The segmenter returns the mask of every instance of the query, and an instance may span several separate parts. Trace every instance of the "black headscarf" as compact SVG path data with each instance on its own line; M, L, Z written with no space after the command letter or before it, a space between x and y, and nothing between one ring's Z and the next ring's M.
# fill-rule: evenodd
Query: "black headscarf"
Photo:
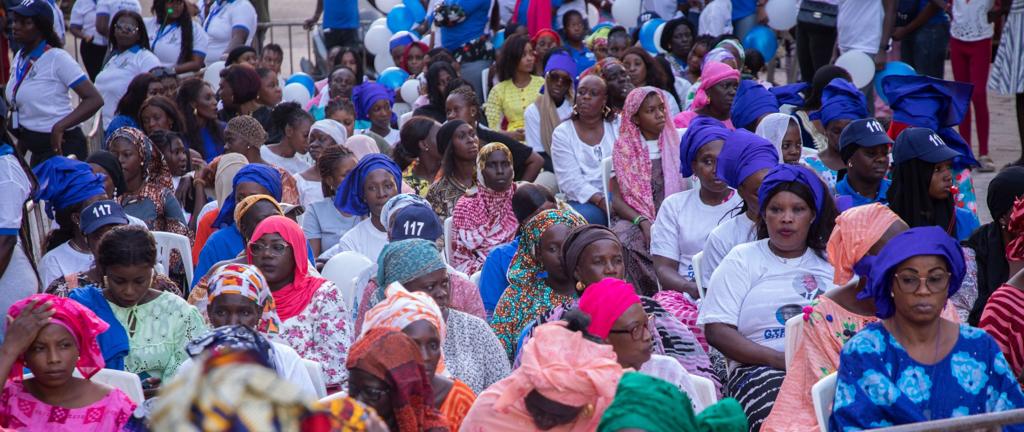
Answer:
M1024 194L1024 167L1012 166L1001 170L990 182L986 200L993 222L983 225L962 244L974 250L977 266L977 286L978 296L969 316L968 323L977 326L984 307L993 291L1009 279L1009 266L1005 255L1006 245L1003 238L1003 230L1000 219L1009 213L1015 200Z
M113 182L115 190L115 195L120 196L126 193L127 189L122 168L116 156L109 152L104 150L100 150L93 153L87 158L86 163L95 164L103 168L110 176Z

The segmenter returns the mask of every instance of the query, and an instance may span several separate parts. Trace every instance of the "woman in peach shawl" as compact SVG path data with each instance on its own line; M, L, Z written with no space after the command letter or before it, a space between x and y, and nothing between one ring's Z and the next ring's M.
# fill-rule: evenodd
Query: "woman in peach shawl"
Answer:
M761 429L768 431L820 431L815 415L810 390L817 381L837 370L842 346L864 326L876 321L874 301L871 297L860 298L860 294L866 281L863 274L859 280L853 280L857 263L866 256L877 254L891 238L908 229L908 225L884 205L875 203L849 209L838 217L827 246L828 258L835 270L834 283L839 287L829 291L804 308L803 323L798 342L779 394L788 396L778 398ZM943 318L959 322L955 308L948 302L942 313Z

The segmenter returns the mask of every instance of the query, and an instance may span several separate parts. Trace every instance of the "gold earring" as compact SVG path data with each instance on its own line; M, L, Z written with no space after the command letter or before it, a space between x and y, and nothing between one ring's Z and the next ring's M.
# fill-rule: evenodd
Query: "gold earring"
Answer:
M583 283L578 281L575 286L576 290L579 292L583 292L585 288L585 286Z
M611 108L606 105L605 105L602 111L604 116L606 117L612 112Z

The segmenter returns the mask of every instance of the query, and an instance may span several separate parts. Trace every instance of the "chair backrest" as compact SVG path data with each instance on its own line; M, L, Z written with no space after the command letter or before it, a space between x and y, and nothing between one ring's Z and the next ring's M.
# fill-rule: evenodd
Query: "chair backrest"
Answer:
M703 250L694 255L691 259L694 276L694 280L697 286L697 289L701 299L705 297L706 292L706 288L703 283L701 275L701 264L703 256Z
M303 364L307 370L317 393L317 398L322 398L327 396L327 392L326 385L320 363L312 360L302 359Z
M171 251L177 250L181 256L186 274L186 285L190 286L193 279L194 264L192 261L192 252L190 243L188 238L182 235L166 232L156 231L151 232L155 239L157 248L157 262L162 265L165 272L170 270Z
M482 87L481 85L482 93L482 99L486 101L489 93L490 84L489 77L490 67L485 68L481 71L481 75Z
M711 406L718 401L718 396L713 382L706 377L690 374L689 378L693 386L696 393L695 395L690 395L705 407Z
M37 263L42 257L44 249L44 244L48 230L48 226L45 222L43 211L44 204L43 200L37 203L30 200L26 204L26 212L28 217L29 239L31 243L30 250L32 256L27 257Z
M477 271L470 276L470 281L479 288L480 280L482 275L482 271Z
M342 399L348 396L347 391L341 391L324 397L319 400L321 403L326 404L336 399Z
M834 372L823 378L813 385L811 390L812 400L816 416L821 432L828 432L828 423L831 415L832 405L835 394L837 383L837 374Z
M613 163L611 157L607 157L602 162L602 180L603 192L605 197L606 207L606 213L609 226L611 225L611 215L610 180L614 173Z
M803 314L801 313L788 319L785 324L785 362L788 369L790 365L794 354L799 344L799 339L802 333L803 319Z
M331 281L340 289L348 311L351 311L356 303L357 290L358 282L364 280L369 281L369 272L374 263L359 253L351 251L344 251L331 258L325 265L321 273L322 277Z
M140 379L136 374L124 371L111 369L100 369L91 379L91 381L104 384L121 390L123 392L137 404L143 403L145 399ZM75 368L73 376L80 376L79 372Z
M452 244L454 240L452 231L453 221L451 217L445 219L443 227L444 243L444 250L446 259L450 262L452 258Z

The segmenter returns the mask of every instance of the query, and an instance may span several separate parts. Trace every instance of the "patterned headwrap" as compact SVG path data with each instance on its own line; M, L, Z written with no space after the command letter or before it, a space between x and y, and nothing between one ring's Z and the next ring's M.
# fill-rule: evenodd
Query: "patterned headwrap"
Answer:
M872 203L847 209L836 218L835 226L828 241L826 249L828 258L834 269L834 283L838 286L845 284L851 280L854 274L854 265L863 258L874 244L880 239L893 223L900 220L899 216L886 206L878 203Z
M1008 219L1006 230L1012 238L1006 246L1006 255L1007 261L1024 261L1024 197L1016 199Z
M713 48L705 54L705 56L702 61L702 69L711 62L717 62L722 63L727 60L736 60L735 56L728 50L724 48Z
M603 74L606 69L617 64L622 66L621 61L614 57L609 56L595 63L594 65L580 73L578 82L587 76L591 75L595 75L603 78Z
M364 216L371 213L363 195L364 184L368 175L378 169L384 169L394 176L396 190L402 186L401 171L392 159L382 154L371 154L362 158L353 170L348 174L339 187L334 198L335 207L345 213L357 216Z
M216 328L188 343L185 348L186 353L191 357L195 358L206 352L210 353L206 359L207 366L211 361L223 365L224 357L237 355L248 356L263 366L271 369L275 368L273 358L273 345L257 331L248 327L240 325L229 325Z
M477 187L481 189L486 189L483 176L483 172L486 165L487 159L494 151L502 151L506 156L509 162L513 163L512 153L503 143L497 142L492 142L480 148L477 159ZM514 178L514 171L512 175Z
M519 225L512 208L511 199L517 187L514 182L506 191L495 191L487 187L484 181L483 173L488 157L497 150L503 152L511 163L511 153L505 145L500 143L491 143L480 149L477 159L477 187L459 199L452 212L452 232L455 236L450 264L457 269L467 274L475 273L482 265L487 254L495 247L511 240Z
M737 40L733 39L724 39L715 46L716 50L718 48L727 49L727 47L732 47L739 55L739 62L741 66L745 63L745 50L741 43Z
M55 324L67 330L71 335L79 352L75 367L87 380L106 366L96 337L106 331L110 326L89 309L72 299L54 296L49 294L35 294L13 304L7 311L7 317L16 318L22 313L29 309L30 303L35 302L35 307L41 308L44 303L50 303L50 308L54 313L50 320L50 324ZM8 375L8 379L20 382L23 378L23 372L26 366L23 355L19 355L15 360Z
M448 429L448 422L434 406L432 390L425 371L419 345L408 336L395 328L374 328L358 339L350 349L346 364L349 370L359 369L387 383L395 421L399 432L419 432L444 431Z
M547 276L540 259L539 249L541 235L551 227L557 225L566 225L570 230L586 225L586 220L572 209L544 210L524 224L520 231L521 235L507 275L510 284L502 296L502 300L507 297L508 301L499 301L491 323L495 333L511 358L521 331L528 321L534 319L537 314L548 310L563 300L567 301L571 300L552 291L545 282ZM564 270L567 274L571 274L571 270Z
M262 311L256 330L266 334L276 334L280 331L281 322L276 310L276 305L266 280L256 266L252 265L231 263L223 266L215 271L208 284L207 290L208 294L198 299L195 306L209 323L208 309L216 297L226 294L236 294L253 301Z
M447 268L434 242L422 239L407 239L399 241L388 243L382 250L377 260L377 282L379 287L386 287L395 282L405 283L430 273ZM384 296L380 296L377 301L382 300ZM378 289L383 295L383 289Z
M556 321L536 327L533 336L523 348L520 367L504 380L505 390L494 403L493 408L500 412L514 405L522 404L527 394L535 390L546 398L564 405L575 407L593 407L590 419L577 419L578 428L573 430L595 430L604 412L615 396L615 391L623 371L611 346L593 342L585 338L583 333L567 330L563 321Z
M694 173L692 167L692 163L696 159L700 149L709 142L717 140L724 140L732 133L722 122L712 117L706 116L697 116L690 123L686 131L682 137L680 145L680 171L683 177L691 177Z
M663 92L657 88L645 86L632 90L625 100L619 134L612 157L613 166L617 174L615 178L620 187L622 196L626 203L652 222L655 217L655 207L652 188L652 169L650 161L650 153L642 132L632 118L638 112L649 95L656 94L662 102L664 125L658 137L658 146L661 152L661 163L664 180L665 197L682 190L682 179L680 175L679 144L680 140L678 132L670 120L669 105Z
M246 143L248 147L258 147L263 145L267 138L267 133L259 121L248 115L240 115L229 120L224 132L231 132L237 135Z
M425 292L409 292L400 283L393 283L387 286L385 299L366 312L362 327L361 337L375 328L394 328L403 329L414 322L421 320L427 321L434 326L439 335L442 346L446 337L446 324L440 308L431 296ZM434 373L441 375L447 375L444 360L443 350Z
M610 33L611 27L605 26L594 30L584 41L589 49L593 51L595 48L608 45L608 36Z
M247 196L241 202L237 203L235 209L233 217L236 226L240 226L240 222L241 220L251 207L260 201L267 201L273 204L275 208L277 208L279 214L284 214L283 210L278 202L272 196L261 194Z
M691 400L688 395L671 383L640 372L627 372L622 377L617 388L614 401L605 411L596 432L613 432L628 429L636 429L651 432L672 432L681 431L704 432L744 432L748 430L747 420L741 406L735 399L729 398L704 409L698 416L694 414Z
M173 185L168 169L164 163L162 153L156 150L151 140L141 130L131 127L121 127L112 133L107 140L108 149L112 142L119 139L124 139L134 145L138 151L143 164L143 169L144 189L152 183L158 183L154 186L158 186L173 190ZM162 198L154 201L163 202Z
M46 201L46 211L50 219L54 219L54 210L61 211L98 195L105 195L105 176L93 173L91 168L87 163L60 156L55 156L36 166L32 170L38 181L38 187L33 195L33 199Z
M947 296L952 297L959 289L966 273L965 259L959 244L942 229L936 226L924 226L910 229L892 238L877 256L865 256L855 266L856 274L867 278L867 284L857 296L858 300L873 298L876 308L876 317L886 319L892 316L895 310L891 292L894 272L899 264L913 257L923 255L938 255L946 261L950 275Z

